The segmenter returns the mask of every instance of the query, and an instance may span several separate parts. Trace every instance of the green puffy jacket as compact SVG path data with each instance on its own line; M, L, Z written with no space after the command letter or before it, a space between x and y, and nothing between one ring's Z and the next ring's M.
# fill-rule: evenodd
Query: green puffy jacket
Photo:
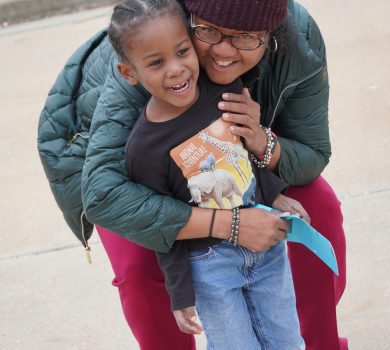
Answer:
M128 136L149 95L141 86L131 86L121 77L116 68L116 57L106 36L106 31L101 31L78 49L65 66L50 92L40 118L38 134L38 147L42 163L59 207L71 229L86 247L94 226L90 222L106 228L143 246L163 252L169 251L179 230L186 224L191 213L191 206L167 196L162 196L145 187L130 181L124 168L124 146ZM279 166L279 175L290 185L304 185L319 176L327 164L331 154L328 123L328 96L329 92L325 48L319 29L306 10L296 2L289 1L288 27L291 44L288 50L281 50L265 55L257 67L257 80L251 92L253 97L261 104L263 125L270 125L278 135L282 150Z

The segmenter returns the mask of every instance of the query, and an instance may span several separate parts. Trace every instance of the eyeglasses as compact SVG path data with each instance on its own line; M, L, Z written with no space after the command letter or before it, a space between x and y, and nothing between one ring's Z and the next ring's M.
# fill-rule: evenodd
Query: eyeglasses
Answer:
M201 24L197 25L193 23L193 14L191 14L191 28L194 32L195 36L200 40L204 42L208 43L212 45L218 44L225 39L229 39L233 47L240 50L244 50L249 51L254 50L266 43L266 38L269 32L267 32L264 36L260 37L258 35L251 33L242 33L236 34L231 36L222 34L219 30L211 26Z

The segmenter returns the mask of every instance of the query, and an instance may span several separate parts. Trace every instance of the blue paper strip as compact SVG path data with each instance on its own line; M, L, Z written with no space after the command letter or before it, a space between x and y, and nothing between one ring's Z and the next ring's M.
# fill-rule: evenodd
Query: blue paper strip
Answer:
M336 256L334 250L330 241L312 227L304 220L294 215L282 216L282 218L290 222L290 227L288 231L286 240L303 244L305 246L320 258L329 268L333 270L336 275L339 275ZM279 211L264 205L258 204L253 207L280 213Z

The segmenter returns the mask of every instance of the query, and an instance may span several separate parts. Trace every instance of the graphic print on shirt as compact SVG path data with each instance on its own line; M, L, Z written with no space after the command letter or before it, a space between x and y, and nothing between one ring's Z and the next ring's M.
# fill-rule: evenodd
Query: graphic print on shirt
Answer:
M204 129L186 141L170 151L170 155L182 172L188 183L187 185L191 193L191 202L195 202L199 207L206 208L231 209L238 206L254 204L254 199L256 184L256 180L248 156L248 152L243 146L239 137L230 133L229 126L232 124L225 121L220 118Z

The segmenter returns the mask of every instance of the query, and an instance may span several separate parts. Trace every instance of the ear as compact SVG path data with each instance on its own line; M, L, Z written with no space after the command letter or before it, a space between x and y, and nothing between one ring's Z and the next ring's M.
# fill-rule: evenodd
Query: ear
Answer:
M119 62L117 64L117 68L121 75L132 85L136 85L138 82L137 74L136 73L135 68L128 64Z

